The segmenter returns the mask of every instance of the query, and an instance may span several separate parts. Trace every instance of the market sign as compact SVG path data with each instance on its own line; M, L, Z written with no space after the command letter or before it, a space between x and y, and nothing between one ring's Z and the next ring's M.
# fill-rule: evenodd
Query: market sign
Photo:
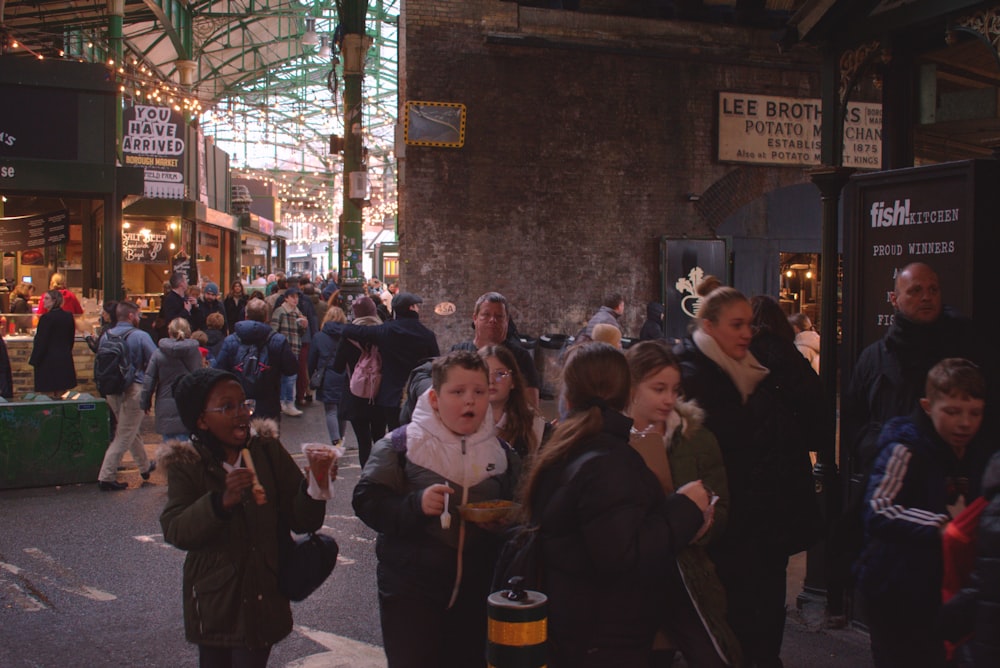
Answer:
M144 196L148 198L171 199L184 199L184 187L183 160L185 149L183 116L172 108L146 105L135 105L124 110L122 149L126 166L141 167L145 170L145 181Z
M55 212L16 217L0 217L0 251L27 251L65 243L68 238L68 225L69 213L66 209Z
M163 264L168 262L167 234L165 229L151 229L147 228L133 229L134 225L122 230L122 241L123 259L125 263L152 264Z
M718 160L725 162L768 165L817 166L821 164L822 106L820 99L783 97L728 92L720 92L718 108ZM877 170L881 168L882 122L882 108L880 104L849 101L844 119L844 141L842 166Z

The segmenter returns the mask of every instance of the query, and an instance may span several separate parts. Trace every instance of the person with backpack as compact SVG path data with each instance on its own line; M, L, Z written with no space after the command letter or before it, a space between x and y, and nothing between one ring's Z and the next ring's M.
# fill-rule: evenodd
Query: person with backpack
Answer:
M133 303L121 300L116 307L117 323L101 337L95 359L94 378L100 392L104 395L117 421L116 433L105 454L98 477L100 491L119 491L129 488L127 483L116 481L117 470L125 450L129 451L138 466L143 480L148 480L156 462L147 457L140 433L144 412L139 404L146 371L156 347L150 335L138 327L140 320L139 307Z
M462 518L457 508L465 503L512 498L520 471L520 458L498 438L489 415L487 366L476 352L455 351L434 361L432 389L420 397L412 422L378 441L353 493L352 505L358 517L377 532L379 610L385 651L389 668L464 668L485 665L486 603L500 544L499 536L491 530Z
M536 456L522 487L523 518L536 526L541 545L542 591L548 595L548 665L554 668L612 666L648 666L655 632L665 616L665 605L688 597L674 564L677 553L709 531L713 519L708 489L698 480L687 483L668 495L641 455L629 443L632 420L622 414L631 399L630 371L623 353L604 343L590 342L571 352L564 370L565 398L570 412Z
M363 468L370 455L373 443L383 437L386 431L385 414L371 399L356 395L348 382L346 391L342 393L340 412L342 418L350 421L355 434L358 445L360 463ZM349 373L356 369L361 356L364 351L378 350L376 344L362 344L352 341L346 341L338 347L333 367L337 373ZM383 324L376 314L376 305L369 297L360 297L353 302L352 309L354 317L352 324L358 326L374 327Z
M247 397L256 401L255 416L280 420L282 412L280 402L280 386L282 375L292 375L297 369L297 361L285 336L274 332L267 322L268 306L263 299L249 299L246 308L246 319L235 324L234 333L225 338L213 367L233 373L240 379Z
M343 326L343 336L362 344L377 344L381 359L381 381L374 402L383 414L389 429L394 429L400 425L400 408L404 386L411 371L424 359L438 356L440 352L435 333L419 322L419 305L424 301L418 295L401 291L393 300L393 320L373 327L350 324ZM324 330L334 328L334 324L326 323Z

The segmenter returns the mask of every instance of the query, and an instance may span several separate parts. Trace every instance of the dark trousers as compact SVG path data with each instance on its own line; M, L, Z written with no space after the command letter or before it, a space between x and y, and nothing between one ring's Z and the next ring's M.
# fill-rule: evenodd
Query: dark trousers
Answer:
M390 432L397 428L401 425L400 420L400 407L380 407L379 408L382 412L385 422L387 431Z
M712 557L716 564L717 572L726 592L728 606L727 619L742 647L746 665L781 666L780 655L785 622L786 574L788 557L782 553L756 542L744 544L730 543L713 552Z
M919 604L895 594L888 593L880 596L865 597L863 603L868 621L874 665L878 668L943 668L945 664L945 651L940 629L936 625L939 609L934 599L925 604Z
M385 415L382 408L368 403L363 399L352 397L352 417L350 421L358 442L360 466L364 467L371 453L373 443L383 437L386 433Z
M471 592L464 586L454 606L449 610L440 601L415 595L385 595L380 592L380 615L384 646L389 668L484 668L486 648L486 595L482 591Z
M301 402L306 395L310 394L309 381L310 380L308 368L308 356L310 343L303 343L298 358L298 374L296 380L295 397L295 401Z
M218 647L199 645L199 668L266 668L271 647L253 649L242 647Z

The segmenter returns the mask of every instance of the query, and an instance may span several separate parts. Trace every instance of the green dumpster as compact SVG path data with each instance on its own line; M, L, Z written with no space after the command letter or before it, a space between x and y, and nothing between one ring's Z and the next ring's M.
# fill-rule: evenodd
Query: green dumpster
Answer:
M109 409L106 400L86 397L74 401L49 400L8 403L0 403L0 489L46 486L96 481L98 472L109 442Z

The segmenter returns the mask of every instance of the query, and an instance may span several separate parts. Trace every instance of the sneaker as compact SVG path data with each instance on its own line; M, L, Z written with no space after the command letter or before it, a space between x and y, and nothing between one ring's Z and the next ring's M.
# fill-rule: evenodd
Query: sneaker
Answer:
M109 481L99 481L98 485L101 491L121 491L129 488L127 483L115 481L107 482Z
M149 467L145 473L141 473L141 477L144 481L148 481L150 479L150 475L156 468L156 460L149 460Z
M282 413L289 416L300 416L304 413L295 407L293 402L282 402Z

